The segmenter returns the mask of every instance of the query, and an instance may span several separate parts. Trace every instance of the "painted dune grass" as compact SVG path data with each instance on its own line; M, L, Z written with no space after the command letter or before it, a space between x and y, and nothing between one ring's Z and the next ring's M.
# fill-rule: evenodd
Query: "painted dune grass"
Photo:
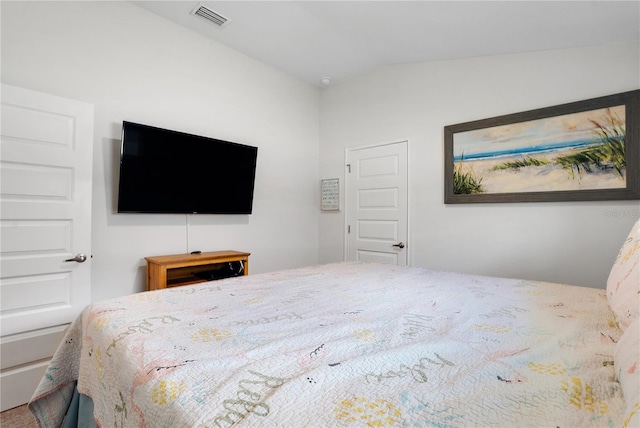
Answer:
M456 136L453 176L453 194L501 193L625 188L626 182L624 105L580 113L462 133L460 137Z

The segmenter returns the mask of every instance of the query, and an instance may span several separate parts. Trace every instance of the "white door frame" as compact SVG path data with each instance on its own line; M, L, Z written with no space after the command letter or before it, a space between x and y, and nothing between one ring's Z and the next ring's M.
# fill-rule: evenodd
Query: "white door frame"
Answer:
M407 149L407 211L407 245L406 249L407 266L412 265L410 257L412 253L411 248L411 209L411 185L410 162L411 144L409 138L400 138L393 141L380 143L375 143L351 147L345 147L345 165L344 174L345 178L344 193L344 204L345 210L343 230L343 261L348 261L349 257L349 240L348 227L349 223L348 200L351 196L348 191L349 187L350 173L349 175L350 153L353 151L391 145L395 144L406 143Z

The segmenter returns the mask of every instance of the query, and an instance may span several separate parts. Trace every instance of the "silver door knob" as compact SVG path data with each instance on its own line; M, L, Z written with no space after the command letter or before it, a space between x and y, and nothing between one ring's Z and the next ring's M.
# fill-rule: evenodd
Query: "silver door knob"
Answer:
M396 247L397 247L401 249L405 247L405 244L401 242L397 243L399 244L394 244L391 246Z
M86 261L87 257L85 254L81 253L79 255L78 253L75 257L68 259L66 259L65 262L73 262L82 263Z

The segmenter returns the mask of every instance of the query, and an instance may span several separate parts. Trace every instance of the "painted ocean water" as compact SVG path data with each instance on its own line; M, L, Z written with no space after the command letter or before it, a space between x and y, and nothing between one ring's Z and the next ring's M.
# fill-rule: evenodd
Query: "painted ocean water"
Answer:
M503 157L510 157L520 155L536 154L571 149L580 149L600 144L603 142L591 139L585 139L544 144L540 145L502 150L480 152L476 153L466 153L454 155L454 162L491 159Z

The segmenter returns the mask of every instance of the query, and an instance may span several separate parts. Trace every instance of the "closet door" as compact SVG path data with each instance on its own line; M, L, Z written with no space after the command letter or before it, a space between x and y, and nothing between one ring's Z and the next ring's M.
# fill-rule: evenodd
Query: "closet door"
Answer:
M30 398L65 328L90 301L91 209L93 129L93 105L3 84L1 106L0 187L0 262L1 384L2 410L22 404Z
M352 261L362 260L401 265L408 265L408 141L395 143L347 149L346 197L346 215L347 227L345 240L347 260Z

